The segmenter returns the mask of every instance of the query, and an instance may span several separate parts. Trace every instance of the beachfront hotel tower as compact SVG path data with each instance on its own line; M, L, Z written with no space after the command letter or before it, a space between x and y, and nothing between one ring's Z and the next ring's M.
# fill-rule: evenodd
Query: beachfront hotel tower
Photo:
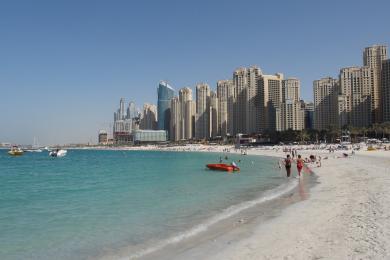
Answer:
M181 139L185 139L188 140L193 138L194 133L193 129L194 125L195 109L195 104L192 97L192 90L188 87L184 87L179 90L180 113L181 119L181 127L180 131Z
M234 133L257 133L260 127L259 124L260 110L258 100L258 81L262 73L260 69L256 66L252 66L248 68L239 68L233 72L233 83L235 92L234 123Z
M340 121L339 126L342 127L348 125L355 127L369 127L372 123L372 100L373 68L366 66L362 67L352 67L342 68L340 71L340 90L339 92L342 97L342 101L346 104L339 104L339 106L344 108L344 112L345 116Z
M156 130L157 128L157 108L155 105L147 103L145 103L143 107L143 109L140 121L140 129L143 130Z
M195 138L199 140L200 139L210 139L210 89L209 84L201 83L196 85L196 104L195 127Z
M384 122L390 122L390 59L389 59L382 61L382 66L381 79L382 89L383 119Z
M210 94L210 113L209 117L210 123L210 136L213 138L217 137L219 135L218 128L218 105L219 101L217 95L218 94L214 91L211 91Z
M171 115L169 116L171 117L170 124L170 140L173 141L179 141L181 138L181 124L182 126L181 109L180 102L178 97L173 97L171 100L170 111Z
M193 138L193 129L195 113L195 105L192 99L192 91L189 87L185 87L179 90L179 96L171 99L171 118L170 129L171 133L170 140L175 141L184 140L188 140Z
M300 100L300 83L299 79L295 78L289 78L282 81L282 101L276 109L276 131L285 131L289 129L296 130L300 130L304 129L305 113Z
M276 114L277 110L280 106L283 101L283 92L282 88L283 74L279 73L273 75L261 75L258 80L258 86L259 118L259 127L261 132L268 131L275 131L277 124L277 119Z
M221 80L217 82L218 111L218 135L225 137L234 133L233 129L234 129L233 121L234 115L233 111L234 103L234 88L232 80Z
M387 59L388 55L387 54L387 46L381 45L373 45L364 49L363 56L363 65L372 69L371 78L371 110L372 114L371 117L372 123L378 123L382 122L383 118L382 111L383 113L382 95L383 91L382 90L381 76L382 66L383 61Z
M328 77L313 81L314 105L314 123L313 128L319 130L325 130L331 126L339 126L338 117L338 97L339 91L338 80L331 77Z
M282 81L282 96L283 100L292 100L299 101L300 99L300 80L296 78L289 78Z
M158 120L157 121L158 126L158 130L164 130L168 131L168 135L169 135L170 127L170 113L171 100L174 96L174 89L165 81L160 81L157 91L158 92L157 111Z

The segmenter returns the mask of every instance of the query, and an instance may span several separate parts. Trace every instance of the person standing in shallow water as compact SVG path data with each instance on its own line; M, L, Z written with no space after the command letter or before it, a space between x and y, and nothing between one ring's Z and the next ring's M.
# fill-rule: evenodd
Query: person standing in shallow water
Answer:
M287 154L286 160L285 158L284 163L286 171L287 177L290 177L291 175L291 167L292 161L289 154L288 156Z
M301 155L296 156L298 157L296 162L297 164L298 177L301 177L301 172L304 165L304 162L302 158L301 159Z

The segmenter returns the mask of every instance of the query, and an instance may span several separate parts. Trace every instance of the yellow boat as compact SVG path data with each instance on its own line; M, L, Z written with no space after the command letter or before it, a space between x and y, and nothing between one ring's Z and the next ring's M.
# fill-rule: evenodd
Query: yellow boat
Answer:
M23 155L24 151L18 147L17 146L13 146L9 152L8 150L8 154L12 156L19 156Z

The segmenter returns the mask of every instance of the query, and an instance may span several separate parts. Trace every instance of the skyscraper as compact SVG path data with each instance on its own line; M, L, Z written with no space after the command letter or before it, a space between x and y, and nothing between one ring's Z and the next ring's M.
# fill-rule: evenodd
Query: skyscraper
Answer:
M131 133L133 128L132 125L132 119L127 119L125 115L125 104L124 97L120 99L119 109L114 114L113 135L114 142L117 144L127 144L131 143Z
M218 131L220 135L224 137L228 135L232 135L234 133L233 129L233 120L234 116L233 112L234 98L234 88L232 80L221 80L217 82L218 111Z
M121 98L120 101L119 116L119 120L124 120L125 118L125 102L124 98Z
M301 101L301 106L304 111L304 129L313 129L314 127L314 103L310 102L306 102L302 100Z
M277 121L276 112L283 100L283 93L282 86L283 74L279 73L273 75L260 75L258 82L258 89L259 111L259 118L260 122L259 125L260 131L275 131L276 129Z
M140 129L145 130L156 130L157 128L157 108L155 105L151 104L145 103L143 109L141 118L140 123Z
M283 131L291 129L294 130L300 130L304 129L304 111L301 106L300 102L292 99L288 99L286 100L280 104L280 107L276 109L276 115L277 119L276 124L276 130L279 131Z
M211 91L210 94L210 114L209 118L210 122L210 136L213 138L217 137L219 135L218 130L218 100L217 93L213 91Z
M201 83L196 85L196 106L195 129L195 139L206 139L210 138L210 89L208 85L204 83Z
M127 114L126 118L128 119L132 119L138 116L137 109L135 103L132 101L130 101L127 109Z
M158 111L157 116L158 114L158 130L164 130L168 131L168 135L169 137L170 125L170 110L171 100L174 96L174 90L167 82L163 81L162 80L159 84L157 91L158 93L158 102L157 107Z
M234 115L235 123L235 133L254 133L258 132L259 128L259 115L260 111L258 99L258 80L262 73L260 69L254 66L247 68L240 68L233 72L233 83L235 90L236 103L235 106L235 117Z
M339 126L338 117L338 110L337 112L338 104L338 100L339 88L337 79L329 77L313 81L314 105L314 128L318 130L323 130L327 129L331 125L335 126Z
M276 109L276 131L284 131L289 129L296 130L300 130L304 129L304 110L301 105L300 98L300 83L299 79L295 78L291 78L282 80L282 101Z
M382 70L381 77L382 75L381 81L382 87L383 113L383 121L385 122L389 122L390 120L390 59L389 59L382 61Z
M180 127L180 131L181 139L188 139L186 140L193 138L193 130L192 132L193 124L193 118L195 115L195 111L193 108L194 106L192 98L192 91L189 87L185 87L179 90L179 92L180 112L181 116L180 124L181 123Z
M245 118L246 114L246 97L245 99L246 93L247 82L246 75L246 68L240 68L236 70L235 70L233 74L233 82L235 95L234 112L234 134L241 133L245 133L246 131L245 127L246 125L245 121L246 122Z
M299 101L300 97L300 83L299 79L295 78L289 78L282 81L282 90L283 94L282 95L284 100L292 100Z
M382 62L387 59L387 46L381 45L373 45L373 46L365 48L363 55L363 65L372 68L371 81L371 109L372 113L371 118L373 123L380 123L382 120L382 97L381 99L382 92L381 87L382 89L381 78Z
M181 132L182 121L181 112L181 107L180 102L178 97L174 97L171 99L170 112L171 110L170 130L170 140L174 141L178 141L182 139Z
M340 94L344 96L345 105L346 121L342 123L356 127L366 127L372 124L372 99L373 69L369 67L365 66L366 67L354 67L342 68L340 71Z

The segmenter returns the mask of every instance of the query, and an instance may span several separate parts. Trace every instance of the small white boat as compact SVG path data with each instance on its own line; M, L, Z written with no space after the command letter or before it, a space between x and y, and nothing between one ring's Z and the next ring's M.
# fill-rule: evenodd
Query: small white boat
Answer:
M42 152L42 149L36 148L38 149L27 149L26 152Z
M34 137L33 145L32 145L31 149L24 150L27 152L41 152L44 150L40 149L40 148L36 138Z
M55 149L57 150L54 150L50 152L49 151L49 156L54 157L62 157L66 156L67 152L67 150L59 149Z

